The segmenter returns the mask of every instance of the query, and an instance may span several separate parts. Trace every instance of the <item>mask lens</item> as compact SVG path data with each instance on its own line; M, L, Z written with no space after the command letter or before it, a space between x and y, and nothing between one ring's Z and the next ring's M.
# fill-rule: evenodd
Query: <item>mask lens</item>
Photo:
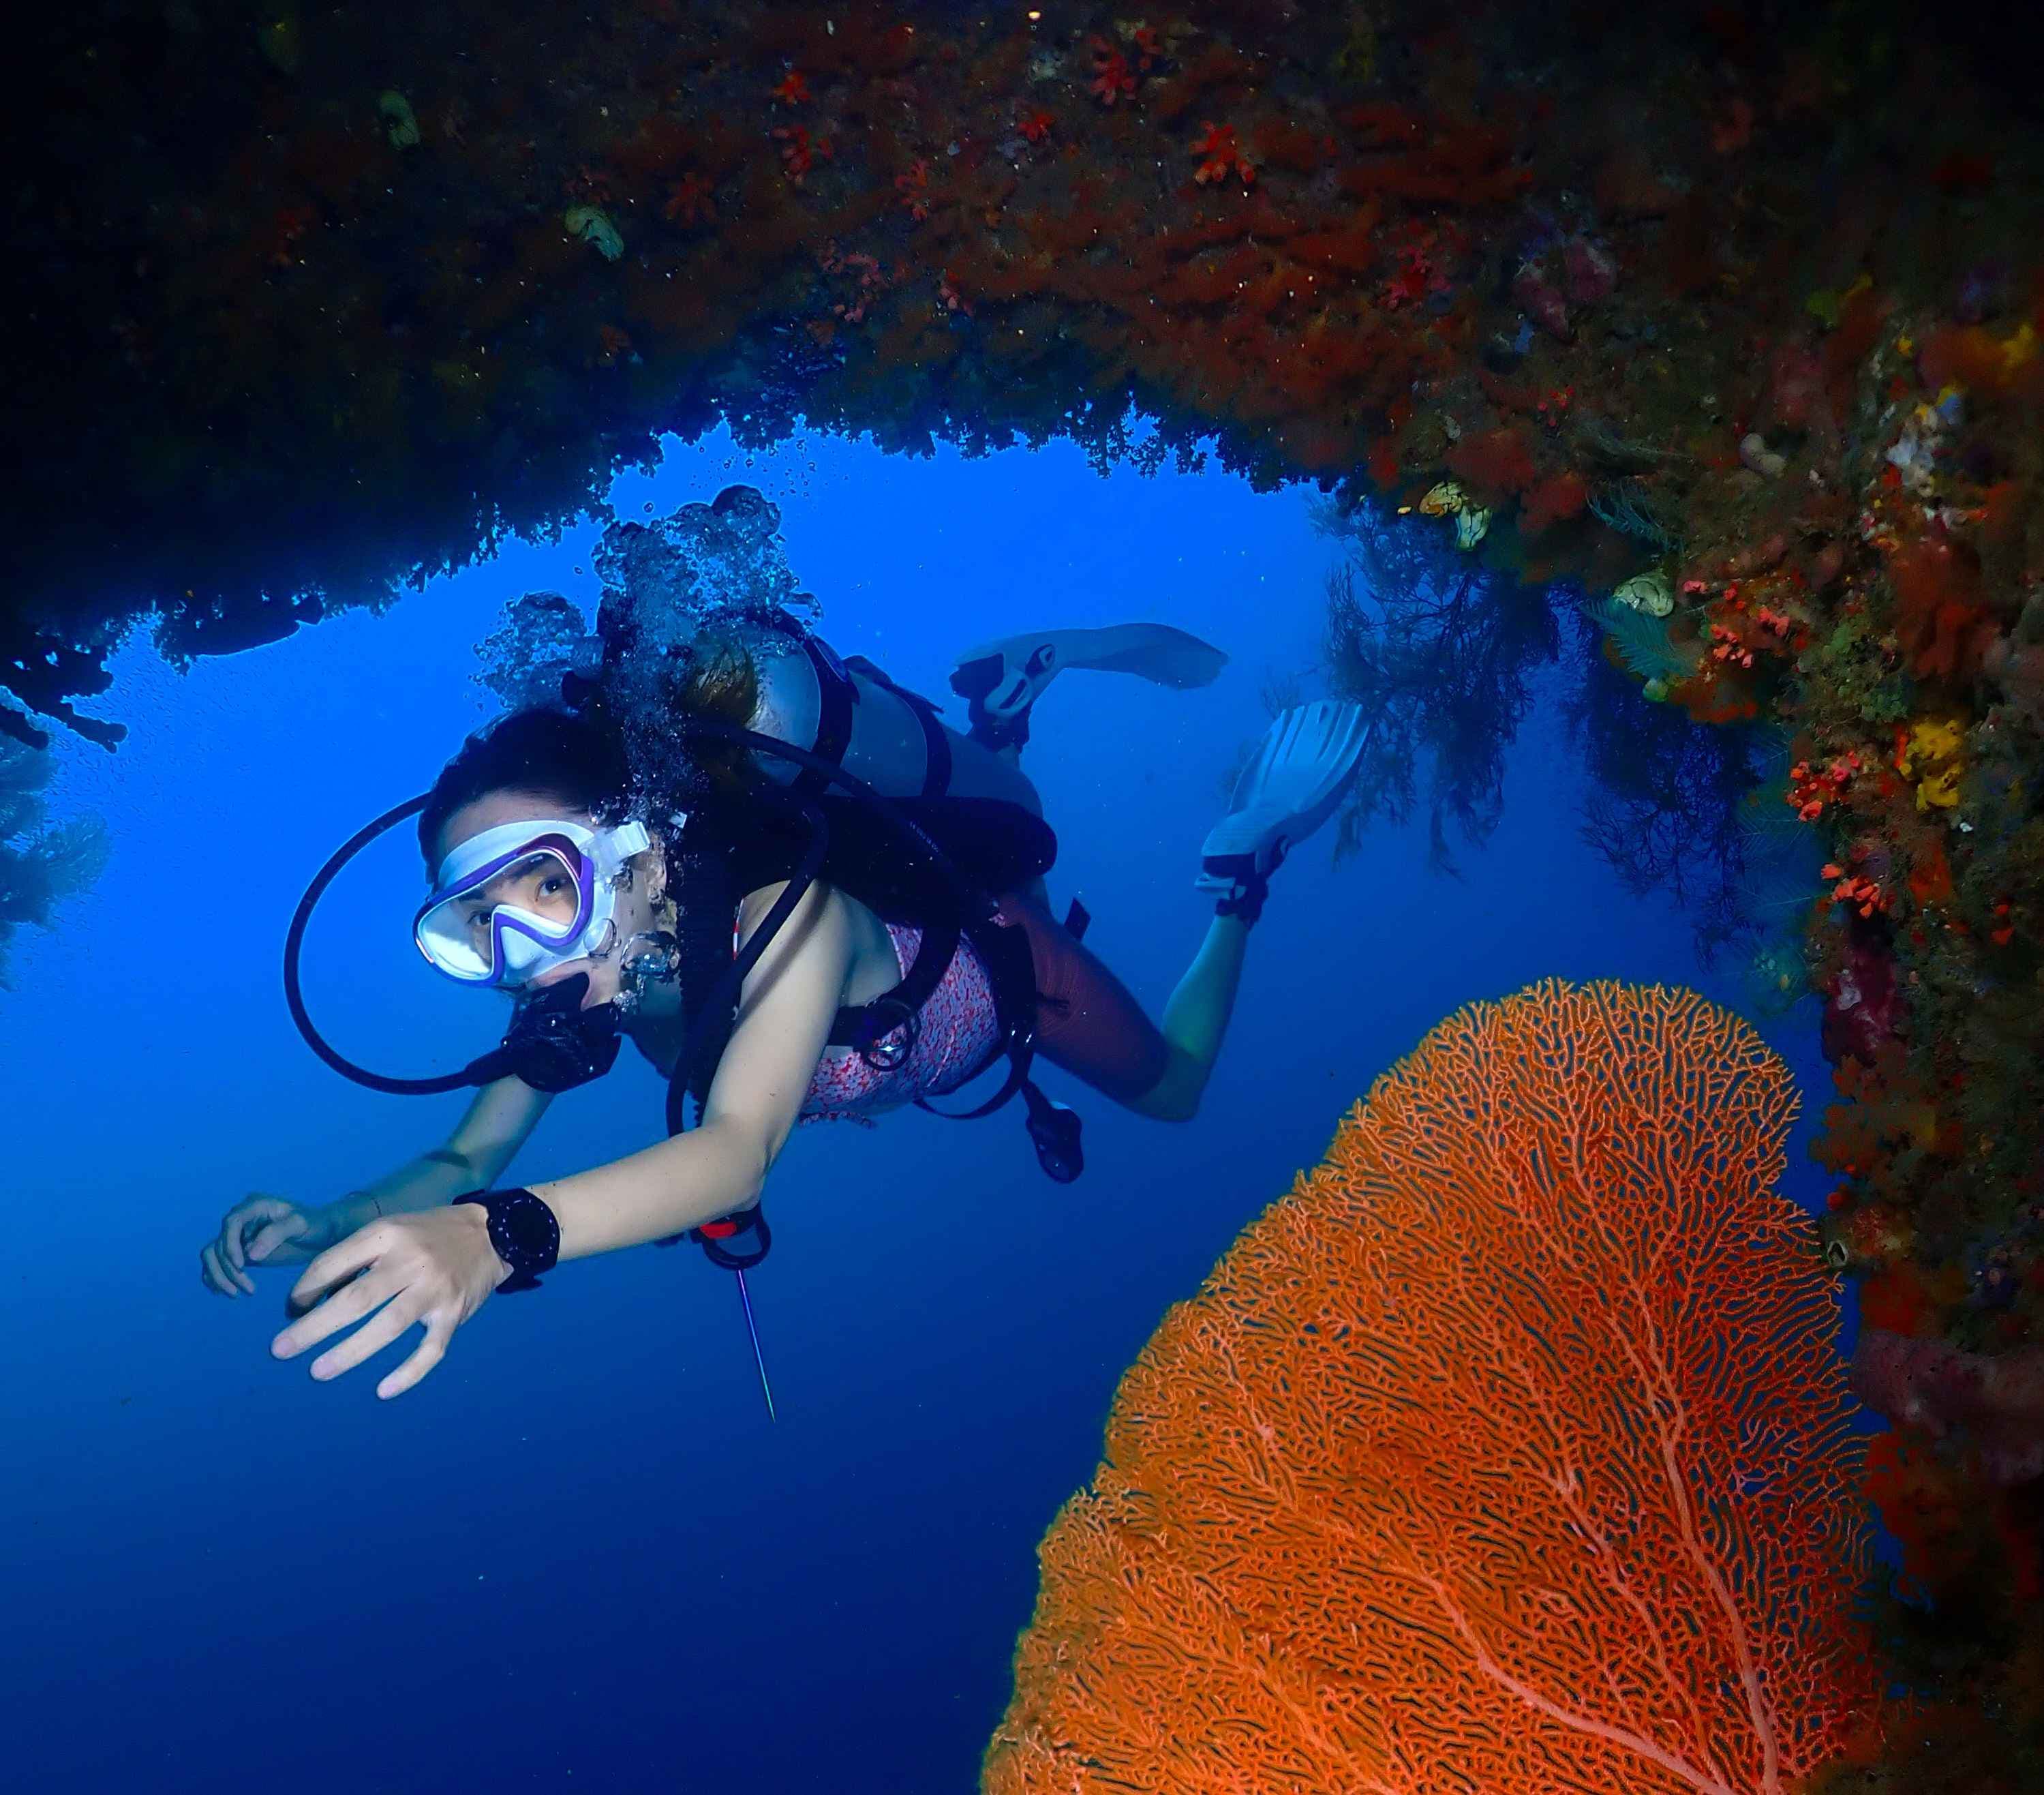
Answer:
M440 971L466 982L520 983L555 963L576 944L589 925L590 896L581 852L571 844L546 840L501 855L436 894L416 919L415 937L422 953Z
M558 849L540 849L509 868L467 901L472 914L478 917L485 904L492 908L508 908L551 924L558 933L573 929L580 906L580 883L576 870Z

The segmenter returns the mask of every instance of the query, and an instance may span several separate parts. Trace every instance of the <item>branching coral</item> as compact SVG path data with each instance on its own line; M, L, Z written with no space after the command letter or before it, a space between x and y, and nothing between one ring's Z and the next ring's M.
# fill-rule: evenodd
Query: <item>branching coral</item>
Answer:
M1670 706L1623 703L1621 677L1604 656L1596 656L1586 667L1585 682L1566 707L1570 735L1585 756L1591 786L1582 808L1582 832L1632 893L1672 897L1690 921L1700 951L1708 957L1735 939L1758 937L1780 920L1750 901L1768 863L1742 824L1746 813L1742 801L1755 780L1748 743L1733 733L1697 725ZM1639 664L1664 666L1678 659L1660 621L1627 607L1607 605L1587 614L1631 640ZM1807 868L1796 887L1792 901L1807 900Z
M1610 528L1665 553L1677 551L1681 547L1678 533L1663 511L1637 482L1621 481L1608 483L1592 490L1588 498L1589 508Z
M104 826L95 818L81 818L53 825L48 820L42 795L50 773L48 756L12 740L0 738L0 988L6 984L6 948L17 928L24 923L48 927L57 904L93 884L105 866L109 845Z
M1550 594L1477 567L1438 547L1414 524L1328 506L1316 514L1321 527L1349 545L1349 559L1330 579L1327 662L1336 690L1362 703L1377 723L1353 801L1343 817L1343 840L1350 842L1373 816L1407 817L1424 790L1435 863L1451 867L1450 832L1480 845L1500 815L1505 753L1531 700L1533 671L1558 654L1561 636Z
M1552 982L1445 1022L1344 1121L1325 1162L1247 1230L1192 1301L1175 1307L1122 1383L1093 1486L1069 1502L1042 1546L1043 1592L1017 1655L1016 1697L986 1759L986 1792L1358 1790L1374 1795L1626 1790L1628 1795L1775 1795L1825 1764L1876 1714L1878 1681L1853 1594L1869 1543L1853 1490L1861 1455L1835 1343L1838 1308L1805 1216L1773 1189L1796 1098L1789 1072L1743 1024L1686 992Z

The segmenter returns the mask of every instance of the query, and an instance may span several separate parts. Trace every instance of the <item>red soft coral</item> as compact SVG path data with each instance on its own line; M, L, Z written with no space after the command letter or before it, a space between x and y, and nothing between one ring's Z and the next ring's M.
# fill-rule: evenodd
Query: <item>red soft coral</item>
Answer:
M1136 77L1126 56L1097 36L1089 40L1094 71L1089 90L1108 107L1135 94L1137 84Z
M1930 678L1972 677L2000 633L1981 603L1980 565L1972 550L1934 532L1907 544L1892 556L1888 567L1896 602L1896 632L1915 672Z
M1589 496L1586 482L1575 472L1566 471L1535 484L1525 494L1520 520L1521 532L1531 536L1542 533L1554 523L1577 517L1585 509Z
M1938 1339L1908 1337L1880 1327L1864 1328L1853 1366L1855 1386L1869 1406L1901 1425L1921 1428L1935 1439L1961 1431L1973 1445L1990 1481L2005 1486L2044 1476L2044 1347L2031 1347L1995 1356L1967 1351Z
M1466 436L1447 452L1447 466L1456 476L1489 502L1524 491L1537 478L1536 466L1524 435L1516 427L1506 426Z
M1244 186L1254 185L1254 170L1240 150L1235 128L1204 121L1202 137L1192 146L1192 153L1201 159L1194 179L1201 186L1225 182L1231 174L1238 175Z

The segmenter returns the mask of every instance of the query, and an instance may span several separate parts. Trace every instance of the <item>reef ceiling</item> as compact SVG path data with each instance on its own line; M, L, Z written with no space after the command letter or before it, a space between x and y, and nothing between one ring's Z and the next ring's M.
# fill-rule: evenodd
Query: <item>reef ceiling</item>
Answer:
M233 652L560 519L667 430L773 438L796 412L912 450L938 435L974 445L1071 433L1109 451L1132 400L1166 419L1174 443L1218 430L1229 460L1272 481L1297 474L1392 489L1439 467L1458 428L1482 484L1531 497L1523 521L1554 522L1585 482L1734 452L1748 422L1807 431L1820 406L1769 394L1768 359L1814 346L1835 390L1850 372L1807 307L1869 275L1883 306L1996 233L1999 96L1974 82L1995 61L1914 41L1906 14L1878 7L1596 6L1191 4L1141 22L1101 9L774 5L390 8L170 3L38 9L15 44L37 76L9 183L15 321L6 420L17 555L0 651L0 728L31 736L30 712L104 736L70 701L97 695L105 646L145 613L172 656Z
M1132 408L1161 421L1141 456L1218 453L1262 483L1311 479L1356 502L1413 508L1523 577L1579 581L1644 693L1709 721L1770 723L1792 744L1777 815L1817 832L1829 855L1806 939L1842 1092L1820 1151L1838 1172L1829 1236L1885 1335L2008 1366L2038 1347L2044 1046L2044 355L2034 64L1995 11L1867 4L1603 6L1197 0L1139 16L1095 6L675 4L377 6L169 3L44 8L13 32L24 122L10 169L9 582L0 644L1 730L36 747L55 726L116 740L106 652L140 619L173 659L240 651L570 517L667 432L777 440L800 417L905 451L1076 438L1102 459L1130 452ZM1896 1373L1885 1389L1931 1436L2000 1433L1998 1455L1911 1461L1913 1500L1991 1505L2025 1459L2008 1421ZM1977 1540L1938 1575L2008 1578Z

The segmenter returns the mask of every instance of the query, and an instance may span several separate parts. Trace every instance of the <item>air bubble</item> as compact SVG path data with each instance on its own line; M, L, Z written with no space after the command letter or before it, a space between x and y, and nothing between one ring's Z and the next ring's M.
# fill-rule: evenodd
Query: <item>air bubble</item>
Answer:
M483 645L482 681L510 706L560 702L566 675L602 679L608 701L625 731L638 786L650 797L662 796L688 758L671 740L678 685L694 666L694 647L705 628L778 613L805 632L820 613L814 595L801 590L788 563L779 509L753 486L728 486L712 503L686 503L665 520L613 523L602 532L593 562L602 590L593 633L578 606L559 593L529 594L508 606L503 626ZM798 652L798 637L790 636L786 652Z

